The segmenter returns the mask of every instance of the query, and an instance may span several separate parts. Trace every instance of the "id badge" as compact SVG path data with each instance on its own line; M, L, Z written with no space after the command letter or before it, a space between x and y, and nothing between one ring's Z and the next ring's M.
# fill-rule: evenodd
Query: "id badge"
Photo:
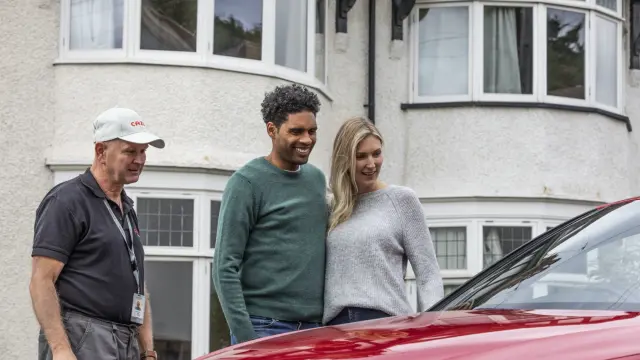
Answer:
M132 322L137 324L142 325L144 320L145 306L146 304L145 300L145 296L140 294L134 293L133 298L131 317Z

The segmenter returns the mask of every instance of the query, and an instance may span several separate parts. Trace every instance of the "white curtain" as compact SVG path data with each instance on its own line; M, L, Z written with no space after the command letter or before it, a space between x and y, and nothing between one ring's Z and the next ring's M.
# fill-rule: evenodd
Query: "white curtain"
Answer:
M483 256L484 264L485 268L497 261L501 259L504 255L503 253L501 240L497 228L491 228L489 232L483 242L484 248Z
M468 94L469 42L469 22L468 7L439 7L421 10L419 26L419 63L418 86L419 95L424 96L453 95Z
M122 38L123 16L123 0L71 0L70 20L70 49L111 49L121 47Z
M616 44L617 34L617 23L597 16L596 21L596 99L599 103L611 106L616 107L617 103L617 48Z
M307 1L299 0L276 0L275 64L306 72L307 52Z
M486 7L484 17L484 91L487 93L501 93L522 94L519 63L517 31L516 9L503 7Z
M609 9L615 11L617 10L617 0L596 0L596 4L599 6L601 6Z

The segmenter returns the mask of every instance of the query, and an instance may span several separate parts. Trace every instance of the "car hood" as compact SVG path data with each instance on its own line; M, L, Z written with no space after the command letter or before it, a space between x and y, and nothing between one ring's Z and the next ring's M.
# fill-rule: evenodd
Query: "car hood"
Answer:
M197 360L230 359L289 359L373 359L396 360L423 359L507 360L520 359L562 359L591 360L614 359L640 359L640 341L636 338L640 326L639 313L611 311L523 310L473 310L465 311L433 312L368 321L338 326L330 326L264 338L226 348L202 357Z

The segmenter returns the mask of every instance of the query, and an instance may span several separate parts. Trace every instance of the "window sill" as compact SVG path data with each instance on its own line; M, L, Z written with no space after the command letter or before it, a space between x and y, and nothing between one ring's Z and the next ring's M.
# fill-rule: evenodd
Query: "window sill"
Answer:
M447 108L456 107L495 107L518 108L534 108L551 109L573 111L587 113L596 113L611 118L611 119L625 123L628 132L633 131L629 117L624 115L593 107L546 103L522 102L479 101L459 101L457 102L414 103L404 103L400 106L403 111L415 109Z
M57 66L64 65L87 64L122 64L168 66L203 68L220 70L269 77L297 83L315 89L330 101L333 101L333 96L328 89L327 85L306 73L276 65L269 65L258 61L230 58L223 61L215 61L207 62L194 59L161 59L145 58L102 57L100 58L75 58L57 59L52 63Z

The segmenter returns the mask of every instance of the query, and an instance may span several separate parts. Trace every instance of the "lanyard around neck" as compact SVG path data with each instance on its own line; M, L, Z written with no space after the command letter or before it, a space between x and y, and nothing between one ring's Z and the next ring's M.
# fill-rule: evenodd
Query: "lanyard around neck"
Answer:
M131 237L131 245L127 240L126 235L122 226L116 217L111 207L106 199L103 199L104 203L108 210L114 222L118 228L124 240L125 245L129 253L130 261L134 277L136 281L137 291L140 295L139 271L137 266L137 262L133 246L134 236L133 237L132 227L129 216L126 216L128 227L129 232Z

